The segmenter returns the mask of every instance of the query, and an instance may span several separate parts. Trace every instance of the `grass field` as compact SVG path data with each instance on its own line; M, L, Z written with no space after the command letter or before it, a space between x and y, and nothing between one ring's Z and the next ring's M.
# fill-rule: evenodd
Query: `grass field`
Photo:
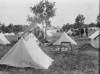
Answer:
M77 43L77 45L76 46L72 46L72 49L77 51L70 52L58 53L59 52L55 51L54 52L55 48L54 46L50 46L42 45L40 47L45 53L53 59L54 59L54 61L51 66L50 66L48 70L43 70L32 68L27 68L21 69L23 68L17 68L8 66L8 67L7 70L6 67L7 67L6 65L4 66L5 65L0 65L0 71L4 71L6 68L6 70L6 73L9 74L99 74L99 50L93 47L89 44L90 40L85 37L82 38L78 37L72 37ZM0 46L0 59L5 55L14 44L10 44L12 45L5 45L7 46L1 45ZM57 34L51 39L54 39L55 42L61 35L62 34ZM8 41L9 39L13 39L15 38L8 37Z

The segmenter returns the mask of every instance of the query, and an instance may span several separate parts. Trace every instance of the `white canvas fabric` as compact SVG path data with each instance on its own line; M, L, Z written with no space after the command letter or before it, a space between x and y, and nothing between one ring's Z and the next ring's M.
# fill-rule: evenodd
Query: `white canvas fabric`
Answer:
M72 39L64 32L60 38L59 37L58 41L53 44L56 45L60 45L62 41L63 42L71 42L72 45L77 45L77 43Z
M99 42L99 37L96 38L91 40L90 43L93 47L98 48L100 47Z
M73 32L72 32L70 28L67 33L67 34L72 35Z
M47 34L50 38L52 35L50 30L47 30Z
M25 37L26 40L30 38L31 37L35 40L37 44L39 44L39 40L31 33Z
M19 32L18 35L24 34L23 33L23 32Z
M98 29L95 33L94 33L88 38L92 38L91 39L90 43L93 47L98 48L100 47L99 42L100 34L100 30L99 32L100 29Z
M11 43L6 39L6 38L3 33L0 33L0 44L4 45L9 44Z
M10 35L15 35L13 32L11 33L7 33Z
M92 34L89 38L93 39L99 35L100 33L99 34L100 30L99 28L95 33Z
M37 44L35 40L31 37L26 39L26 37L24 40L23 36L11 49L0 61L0 64L5 64L10 66L19 67L24 67L22 68L26 67L30 67L40 69L48 69L48 67L52 64L53 60L54 59L52 59L43 52Z
M37 22L37 26L41 29L43 29L43 28L42 24L38 24Z
M31 36L35 41L39 40L31 33L29 35L25 36L25 38L26 40L30 38Z
M6 33L4 35L8 36L10 34Z

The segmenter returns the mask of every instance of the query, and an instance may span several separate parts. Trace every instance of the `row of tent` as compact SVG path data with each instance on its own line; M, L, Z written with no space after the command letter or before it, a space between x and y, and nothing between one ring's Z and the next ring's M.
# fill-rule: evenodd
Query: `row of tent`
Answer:
M72 35L74 33L71 29L71 28L66 32L68 35ZM88 28L88 30L98 30L100 28L95 27L92 27ZM79 29L75 29L73 30L77 30ZM85 27L84 30L85 32Z
M90 27L87 29L92 30L98 30L98 27Z
M100 29L99 29L96 31L90 36L87 38L91 39L90 44L95 48L100 48L99 42L100 36ZM77 43L72 39L64 32L60 38L59 38L57 42L54 43L54 45L60 45L62 41L63 42L71 42L71 44L77 45Z
M13 32L11 33L5 33L4 35L6 36L15 35Z
M23 67L21 68L30 67L40 69L48 69L48 67L52 64L53 60L54 59L52 59L43 52L40 48L36 42L34 38L34 35L31 33L26 36L24 37L21 37L18 41L8 52L0 61L0 64L3 64L16 67Z
M99 45L99 33L100 35L99 30L98 30L88 38L92 39L91 40L90 44L95 47L98 48L99 47L98 43ZM76 42L74 41L64 32L58 41L55 43L53 44L60 45L61 42L71 42L71 43L76 45ZM0 44L7 45L5 44L10 44L10 43L6 38L3 33L0 33ZM52 35L49 30L48 32L47 30L47 34L50 36L52 36ZM34 38L37 42L39 40L34 36Z
M20 38L18 41L8 52L0 61L0 64L3 64L16 67L24 67L22 68L26 67L30 67L40 69L48 69L48 68L52 63L54 60L45 54L41 49L36 42L35 38L34 40L34 35L31 33L29 33L29 34L25 36ZM63 42L71 42L72 46L73 44L76 45L78 44L72 39L64 32L62 35L53 45L60 45L62 41ZM90 39L91 37L91 45L95 47L96 48L100 47L99 46L99 38L100 34L98 29L94 34L89 37ZM0 40L2 40L4 36L3 34L1 33L0 35L2 35L3 35L1 39L1 36L0 36Z
M40 48L36 42L36 41L33 34L31 33L30 33L24 37L21 37L18 41L8 52L0 61L0 64L12 66L17 67L21 67L25 68L26 67L30 67L40 69L48 69L48 68L52 63L54 60L45 54ZM62 37L64 42L65 41L63 37L64 37L67 37L66 40L67 41L71 42L73 44L77 44L65 33L63 33L63 34L59 40L55 43L53 44L55 45L59 45L59 41L60 43L62 39Z
M4 33L5 37L6 36L16 35L12 32L10 33ZM24 34L23 33L23 32L19 32L18 35Z

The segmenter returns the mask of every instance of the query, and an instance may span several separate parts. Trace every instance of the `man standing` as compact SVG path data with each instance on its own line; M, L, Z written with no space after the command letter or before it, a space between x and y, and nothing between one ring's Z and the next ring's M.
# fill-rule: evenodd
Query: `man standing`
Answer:
M87 38L88 36L88 28L86 26L85 31Z
M81 27L81 37L83 37L84 31L83 27L82 29Z

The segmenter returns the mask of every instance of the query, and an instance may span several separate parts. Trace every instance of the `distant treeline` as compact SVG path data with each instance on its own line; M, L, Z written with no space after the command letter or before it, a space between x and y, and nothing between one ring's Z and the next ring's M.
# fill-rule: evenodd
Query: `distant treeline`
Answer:
M6 24L0 24L0 32L7 33L11 33L12 32L16 33L20 32L25 31L28 26L29 25L18 25L20 24L16 25L10 24L7 26L4 25Z

